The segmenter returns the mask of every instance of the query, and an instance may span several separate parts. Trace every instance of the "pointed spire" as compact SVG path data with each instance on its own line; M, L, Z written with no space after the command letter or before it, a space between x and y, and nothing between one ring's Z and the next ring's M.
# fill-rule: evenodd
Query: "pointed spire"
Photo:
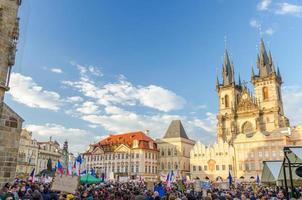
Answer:
M253 66L251 66L251 70L252 76L251 74L252 78L255 76L255 75Z
M218 75L217 74L216 83L216 87L218 88L220 84L219 81Z
M241 82L241 78L239 73L239 77L238 84L240 87L242 83Z
M259 70L259 76L262 77L266 77L271 74L272 70L272 60L271 53L267 54L263 38L262 37L260 43L259 54L257 56L257 66Z
M282 79L279 67L277 69L277 76L281 79Z
M224 59L222 74L223 80L223 85L229 85L233 83L234 83L234 68L233 64L230 60L230 59L227 49L225 50Z

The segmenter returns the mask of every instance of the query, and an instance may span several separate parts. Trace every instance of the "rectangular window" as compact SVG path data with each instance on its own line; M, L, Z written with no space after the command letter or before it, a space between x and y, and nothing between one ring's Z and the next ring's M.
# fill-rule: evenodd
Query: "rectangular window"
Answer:
M274 150L272 153L273 158L274 157L276 157L276 152Z
M139 154L137 152L136 157L137 158L139 158Z
M199 171L202 171L202 166L199 166Z
M147 160L148 155L149 154L145 153L145 157Z
M232 165L229 165L229 170L232 170Z
M267 151L265 151L265 157L269 157L269 152Z
M140 166L136 165L136 170L137 174L139 171L139 167Z
M151 159L151 153L149 153L149 159Z
M250 169L253 170L255 170L255 163L251 163L250 165Z
M219 165L216 165L216 171L219 171L220 170Z
M145 166L145 173L147 173L147 166Z
M154 166L152 166L152 173L154 174L155 173L154 170Z
M118 154L118 159L120 159L120 154Z
M251 170L250 169L249 163L245 163L245 170L247 171Z
M117 173L121 172L120 171L120 167L118 165L117 167Z
M148 172L151 173L151 166L149 166L149 168Z
M134 167L135 166L131 165L131 172L134 173Z
M134 154L132 152L131 154L131 158L133 159L134 158Z
M207 171L207 165L204 165L204 171Z
M124 159L124 152L122 155L122 159Z
M193 166L193 171L196 171L196 166Z
M225 165L222 165L222 170L226 170L225 167L226 169Z
M262 152L260 152L262 151L258 152L259 157L261 158L262 156Z

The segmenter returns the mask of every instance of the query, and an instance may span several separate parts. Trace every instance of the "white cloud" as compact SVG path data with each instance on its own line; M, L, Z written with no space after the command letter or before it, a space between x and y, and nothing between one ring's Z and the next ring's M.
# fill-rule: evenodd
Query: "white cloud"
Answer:
M33 137L39 141L48 141L50 136L51 136L53 140L57 140L61 145L61 148L65 140L69 141L69 146L70 150L74 153L82 152L86 150L89 144L95 142L96 140L95 136L91 133L85 130L80 129L76 128L67 128L61 125L57 124L52 124L46 123L48 124L40 125L32 124L26 125L26 129L33 132Z
M206 114L206 118L204 119L198 119L196 118L188 122L191 124L202 129L203 130L209 133L216 134L216 122L217 124L216 116L215 114L208 112Z
M181 109L185 102L185 101L182 97L178 96L173 92L158 86L152 85L138 89L138 98L142 105L149 107L158 109L159 110L167 112L171 110L174 110Z
M63 70L59 68L51 68L50 70L51 72L60 74L63 73Z
M66 102L73 103L78 103L83 101L83 98L79 96L69 96L71 97L67 97L65 100Z
M257 10L261 11L268 10L269 7L272 1L270 0L260 0L260 1L257 6Z
M261 23L254 19L253 19L251 20L250 21L250 26L253 28L257 28L257 29L261 27Z
M273 35L275 33L275 29L274 29L271 27L269 27L269 28L265 30L265 33L268 35Z
M140 105L151 108L161 111L168 112L173 110L177 110L182 108L185 103L184 99L173 92L162 87L154 85L144 86L136 86L131 83L124 78L119 78L116 82L112 83L107 83L103 85L97 85L87 73L88 68L80 65L78 67L81 76L79 81L64 81L62 82L64 85L72 88L83 94L85 96L94 100L97 104L105 106L117 105L130 106L135 106Z
M82 114L97 114L99 109L99 108L94 102L90 101L87 101L85 102L76 109L76 111Z
M39 86L31 77L22 75L23 74L17 73L12 73L11 76L10 86L11 88L9 92L9 93L12 97L13 100L23 104L30 107L37 108L42 108L57 111L60 107L61 102L60 99L60 95L57 93L52 91L44 90L43 87Z
M301 124L302 124L302 109L301 105L302 99L302 88L298 86L286 86L282 88L283 99L285 112L285 115L289 118L292 125Z
M293 15L300 16L302 13L302 5L288 4L290 3L285 2L284 3L280 3L279 2L278 7L275 12L275 13L279 15Z

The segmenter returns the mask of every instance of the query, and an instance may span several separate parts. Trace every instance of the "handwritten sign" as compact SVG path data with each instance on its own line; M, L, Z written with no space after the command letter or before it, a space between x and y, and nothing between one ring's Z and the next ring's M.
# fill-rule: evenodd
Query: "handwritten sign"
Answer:
M51 189L54 191L59 191L74 194L77 189L77 188L79 184L79 177L77 176L58 175L57 175L56 176L53 180L52 187Z
M153 191L154 189L154 182L147 182L146 184L147 190Z

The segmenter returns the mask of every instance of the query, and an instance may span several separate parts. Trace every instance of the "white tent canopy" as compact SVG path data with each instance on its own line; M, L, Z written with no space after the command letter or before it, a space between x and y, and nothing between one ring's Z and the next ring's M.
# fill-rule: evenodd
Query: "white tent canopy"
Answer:
M264 161L263 164L263 168L261 177L261 181L264 182L274 182L278 181L279 176L282 166L282 161Z
M280 161L264 161L263 164L263 168L261 177L261 181L265 183L270 183L284 180L284 170L283 161L279 160ZM302 166L302 146L287 146L283 148L288 152L286 154L291 164L292 177L294 181L298 180L302 180L302 178L296 175L295 170L299 167L297 166ZM286 179L289 180L290 178L289 167L287 167L288 165L288 161L285 157L285 163Z

